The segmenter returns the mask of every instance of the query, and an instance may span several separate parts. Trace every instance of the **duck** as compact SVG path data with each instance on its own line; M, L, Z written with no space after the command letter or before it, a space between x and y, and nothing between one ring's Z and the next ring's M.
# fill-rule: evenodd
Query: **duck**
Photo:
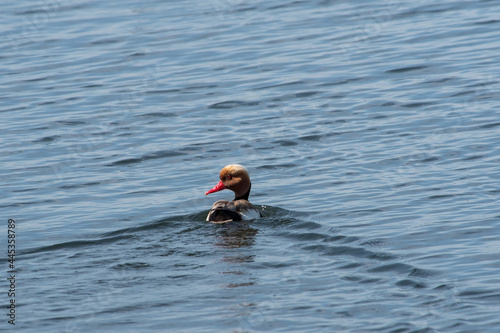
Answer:
M214 203L207 216L206 221L217 223L223 223L233 221L240 221L256 219L262 216L261 212L254 206L248 200L251 188L251 183L249 174L246 168L238 164L230 164L221 169L220 174L220 182L204 194L206 195L226 189L232 190L235 194L235 197L232 201L220 200Z

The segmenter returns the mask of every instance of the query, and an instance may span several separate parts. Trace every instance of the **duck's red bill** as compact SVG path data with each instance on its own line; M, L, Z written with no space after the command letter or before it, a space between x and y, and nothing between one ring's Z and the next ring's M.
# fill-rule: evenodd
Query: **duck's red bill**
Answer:
M205 195L207 195L211 193L217 192L225 189L225 187L222 181L218 181L220 182L216 185L210 190L205 193Z

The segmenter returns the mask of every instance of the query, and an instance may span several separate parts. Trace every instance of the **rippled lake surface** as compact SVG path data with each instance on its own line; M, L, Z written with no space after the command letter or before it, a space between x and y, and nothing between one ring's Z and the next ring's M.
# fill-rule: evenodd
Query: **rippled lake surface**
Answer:
M4 3L0 49L2 191L1 196L2 320L0 327L25 332L494 332L500 328L500 148L499 50L500 8L499 1L278 1L211 0L207 1L125 1L117 2L47 0L38 2L20 1ZM203 196L217 182L220 169L231 162L246 165L252 177L251 201L263 209L263 219L217 226L204 220L214 200L233 198L230 190ZM16 220L16 326L8 324L7 219Z

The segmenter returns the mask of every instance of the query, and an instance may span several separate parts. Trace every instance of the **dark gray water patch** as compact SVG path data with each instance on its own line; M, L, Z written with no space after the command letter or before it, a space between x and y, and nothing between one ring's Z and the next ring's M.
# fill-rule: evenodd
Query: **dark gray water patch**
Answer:
M279 144L281 146L295 146L299 144L295 141L289 140L279 140L277 141L271 142L274 144Z
M24 251L20 251L20 255L24 255L45 252L49 251L53 251L65 249L70 249L84 247L90 247L117 242L126 239L130 239L134 237L133 235L120 235L118 236L87 240L77 240L55 244L31 249L28 249Z
M458 293L458 297L463 297L470 298L478 300L499 301L500 301L500 290L498 289L494 290L480 289L468 289Z
M418 268L414 267L408 275L409 276L419 277L426 278L437 275L438 274L436 271L425 269Z
M3 110L0 110L0 112L4 112L15 111L24 110L28 108L26 107L16 107L7 109Z
M226 288L233 288L248 287L253 285L257 282L243 282L239 283L230 283L226 284ZM252 279L255 280L255 278Z
M292 168L297 166L296 164L290 163L288 164L281 164L269 165L271 164L263 165L256 168L258 169L269 169L273 170L285 168Z
M422 82L422 85L427 86L434 86L441 87L443 82L444 83L447 82L451 80L457 80L457 78L453 77L447 77L439 79L431 80L430 80Z
M177 254L177 250L175 249L163 249L163 252L155 254L158 256L161 257L166 257L171 256Z
M43 81L49 79L46 77L38 77L40 78L28 79L21 81L23 82L34 82Z
M177 114L172 112L152 112L148 113L138 115L141 117L156 118L166 118L173 117L177 116Z
M428 287L426 285L420 282L415 281L408 279L404 279L397 282L396 285L402 287L410 287L419 289Z
M42 204L55 203L56 201L57 200L47 199L46 200L32 201L23 202L19 202L11 204L5 205L1 205L0 208L19 207L21 207L31 205Z
M402 107L409 108L417 108L425 106L431 105L435 104L432 102L418 102L414 103L410 103L401 105Z
M440 4L434 5L428 5L415 8L399 13L398 13L393 17L400 19L406 18L407 19L411 18L415 19L416 16L424 14L437 14L445 12L450 12L459 9L459 7L450 5Z
M143 159L141 158L126 158L128 159L119 160L107 165L108 166L115 166L126 165L130 164L139 163L143 161Z
M14 15L24 16L25 15L33 15L37 14L48 15L48 11L47 8L43 7L45 8L38 8L15 12ZM55 1L54 4L56 3ZM33 24L35 24L34 22Z
M313 96L322 93L319 91L305 91L307 92L290 93L271 99L272 102L282 102L290 100L295 100L298 98L305 98Z
M483 155L476 155L468 157L461 159L464 161L470 161L480 159L486 157Z
M302 136L298 138L299 140L306 141L320 141L320 139L324 136L322 135L305 135L307 136Z
M104 86L101 84L90 84L88 85L83 86L80 88L84 88L88 89L93 88L98 88Z
M459 92L451 95L448 97L457 97L465 95L472 94L476 92L475 90L467 90L465 91Z
M440 157L438 157L432 156L434 157L430 157L417 161L418 162L425 163L437 161L441 160L438 158Z
M421 70L426 68L429 66L412 66L408 67L403 67L390 70L386 71L385 73L391 74L394 73L405 73L407 72Z
M478 127L481 129L488 129L500 126L500 122L497 122L493 123L485 124Z
M427 197L427 199L432 199L430 200L436 199L440 199L451 198L457 196L454 194L443 194L441 195L436 195Z
M25 15L30 15L34 17L30 18L34 21L31 23L37 27L40 22L40 17L45 18L45 16L51 16L60 12L72 11L89 7L89 4L75 5L70 5L65 3L64 6L61 6L61 3L57 1L51 2L41 2L39 8L37 8L16 12L13 14L22 16Z
M492 80L488 80L486 81L481 81L481 82L468 85L466 87L470 88L477 87L485 87L491 85L497 84L499 82L497 81Z
M385 119L390 117L387 115L376 115L371 118L373 119Z
M265 104L264 108L267 109L272 109L281 108L284 106L280 103L267 103L269 104ZM282 117L280 116L276 116L274 117L270 117L270 119L278 119Z
M230 149L215 148L211 148L213 149L207 149L206 152L209 153L219 153L228 151Z
M88 123L84 121L74 120L61 120L59 121L55 121L56 124L68 126L74 126L87 124Z
M303 98L313 96L322 92L317 91L309 91L307 92L301 92L293 94L296 98Z
M393 260L397 259L397 256L387 253L381 252L377 252L370 256L370 259L375 259L381 261Z
M102 183L98 182L87 182L89 183L79 184L71 184L63 185L58 188L62 189L72 189L83 188L91 186L99 185Z
M146 56L148 53L140 51L136 52L135 52L129 55L128 57L134 58L137 57Z
M379 247L385 245L386 241L385 239L378 238L376 239L370 239L360 242L360 245L365 246Z
M110 38L112 39L103 39L91 42L90 44L93 45L101 45L114 44L120 42L120 40Z
M474 22L474 25L484 25L495 24L500 23L500 20L486 20L488 21L484 21Z
M38 190L38 188L19 188L21 189L16 189L10 191L13 193L18 193L29 192Z
M399 105L397 103L390 101L389 102L385 102L380 105L380 106L387 107Z
M44 137L40 139L32 141L34 142L32 143L47 143L52 142L60 138L60 136L58 135L53 135L55 136L50 136Z
M390 263L392 264L381 265L367 270L368 272L373 273L393 272L394 271L401 273L410 272L413 268L413 267L407 264L401 263Z
M326 137L332 137L339 136L341 135L354 133L354 131L343 131L341 132L331 132L324 135ZM345 160L341 158L337 159L335 160Z
M204 90L216 88L219 86L215 84L207 84L205 85L196 85L190 86L183 88L183 91L196 90Z
M297 1L293 1L287 2L283 4L271 6L266 9L271 10L287 8L292 7L298 4L301 4L305 2L306 1L302 1L298 0Z
M362 280L363 278L359 276L355 275L351 275L347 276L343 276L341 279L345 281L356 282L358 282Z
M449 290L454 289L454 286L449 284L442 284L438 286L432 289L436 290Z
M268 147L262 146L264 147L259 147L253 148L257 151L273 150L275 148L273 147Z
M415 182L403 182L405 183L401 183L393 185L394 188L401 188L409 186L415 185Z
M38 103L36 104L42 106L45 105L50 105L55 104L59 101L53 100L51 101L47 101Z
M185 256L192 257L206 257L208 254L208 252L204 251L191 251L193 252L188 252L184 253Z
M150 267L150 265L146 263L142 262L134 262L130 263L118 264L112 267L112 269L119 270L126 270L131 269L133 270L138 269L142 269Z
M489 293L492 292L488 290L474 289L470 289L468 290L462 291L458 293L458 296L463 296L461 297L470 296L481 296Z
M362 263L357 262L353 262L351 263L350 263L337 267L339 269L344 269L349 270L358 268L364 266L364 264Z
M329 246L325 244L316 244L314 245L309 245L302 247L302 249L313 252L320 253L325 253L330 250L330 246Z
M116 166L132 164L138 163L149 160L153 159L157 159L171 157L187 155L184 153L177 151L160 151L149 154L141 156L143 157L133 158L129 158L116 161L106 165L109 166Z
M226 101L222 102L213 104L208 107L210 109L230 109L238 107L247 106L255 106L261 104L258 102L254 102L236 101Z
M183 91L180 89L165 89L161 90L150 90L145 93L149 94L162 94L177 93Z
M251 11L259 9L259 7L253 6L241 7L242 3L241 2L239 3L238 2L233 5L232 4L232 9L228 12L232 12L239 13L244 12ZM240 7L235 9L234 7L238 4L241 4L240 5Z
M346 79L338 81L328 83L324 83L317 85L320 86L330 86L343 85L353 83L361 80L364 78L349 78L351 79Z

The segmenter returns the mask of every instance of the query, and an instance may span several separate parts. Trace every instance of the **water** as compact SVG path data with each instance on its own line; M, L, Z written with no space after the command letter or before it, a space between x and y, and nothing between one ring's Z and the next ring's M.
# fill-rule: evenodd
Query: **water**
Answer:
M495 1L298 1L128 1L112 3L50 0L41 2L18 1L4 4L0 53L2 189L1 196L3 227L1 242L3 277L7 277L7 219L16 220L16 331L27 332L498 332L500 303L499 121L499 3ZM253 181L251 201L263 209L264 218L248 223L218 226L203 221L213 201L232 198L230 191L203 196L218 180L218 172L224 165L236 162L248 167ZM7 282L0 283L3 307L8 307ZM13 329L3 308L0 329Z

